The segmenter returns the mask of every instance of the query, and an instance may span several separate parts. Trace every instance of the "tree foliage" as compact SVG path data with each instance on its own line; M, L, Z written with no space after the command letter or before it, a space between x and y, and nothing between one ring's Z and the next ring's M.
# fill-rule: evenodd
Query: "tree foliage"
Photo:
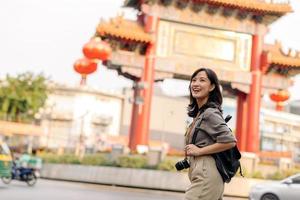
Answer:
M47 83L47 79L41 74L35 75L29 72L25 72L14 77L7 75L5 80L0 80L0 117L5 120L18 122L22 121L29 122L34 119L34 114L38 112L39 108L43 106L46 100L48 91L46 81Z

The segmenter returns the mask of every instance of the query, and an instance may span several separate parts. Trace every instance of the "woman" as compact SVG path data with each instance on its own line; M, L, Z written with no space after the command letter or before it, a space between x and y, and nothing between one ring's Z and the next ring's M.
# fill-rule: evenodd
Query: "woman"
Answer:
M218 200L222 199L224 188L224 183L221 176L217 170L214 158L210 155L232 148L236 145L236 140L227 126L222 116L222 111L221 107L222 103L222 94L221 94L219 81L215 72L210 69L204 68L200 68L193 73L191 79L189 87L190 93L190 103L188 106L188 115L194 118L193 122L189 128L186 135L186 142L185 151L187 156L189 156L189 162L190 166L189 171L189 177L191 184L185 192L185 200Z

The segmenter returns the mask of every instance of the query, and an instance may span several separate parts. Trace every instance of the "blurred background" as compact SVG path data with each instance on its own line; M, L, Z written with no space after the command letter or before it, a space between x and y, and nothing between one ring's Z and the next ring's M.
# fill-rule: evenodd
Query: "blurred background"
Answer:
M104 0L54 0L50 1L26 0L2 0L0 8L0 105L0 140L9 146L11 152L16 155L36 151L46 167L48 163L94 165L154 169L175 171L174 164L184 156L184 133L192 119L187 117L187 106L189 102L189 77L200 65L216 70L222 84L224 117L229 114L234 116L228 124L238 139L238 145L243 154L244 171L248 178L271 179L282 179L300 171L300 66L300 30L297 25L300 21L300 2L296 0L286 1L248 0L241 4L233 1L155 0L142 1ZM49 171L58 170L45 167L48 171L42 172L42 176L52 178ZM181 186L175 186L167 190L183 191ZM249 191L245 189L245 194L232 194L238 196L247 196Z

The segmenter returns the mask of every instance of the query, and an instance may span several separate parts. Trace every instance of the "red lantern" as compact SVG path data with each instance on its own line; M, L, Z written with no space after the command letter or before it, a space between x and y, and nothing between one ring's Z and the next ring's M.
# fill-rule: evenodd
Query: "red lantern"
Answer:
M96 71L97 69L97 63L92 60L85 58L80 58L82 59L78 59L74 64L74 70L80 74L82 75L81 85L82 84L83 86L86 82L86 77L87 75L92 73Z
M88 58L91 59L99 59L103 61L107 60L111 54L112 51L108 43L107 43L103 41L102 42L100 38L92 38L88 43L84 45L83 50L84 55Z
M290 95L288 91L284 90L281 90L276 93L272 93L270 96L271 100L273 100L275 102L283 102L289 99Z
M286 90L280 90L276 93L274 93L270 94L270 99L275 102L276 102L276 110L281 111L283 110L284 104L283 102L289 99L290 95L288 91Z

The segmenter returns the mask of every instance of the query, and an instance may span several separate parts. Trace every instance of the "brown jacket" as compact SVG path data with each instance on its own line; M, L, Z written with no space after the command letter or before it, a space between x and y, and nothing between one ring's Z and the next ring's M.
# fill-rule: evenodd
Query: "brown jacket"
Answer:
M195 142L195 145L199 147L204 147L210 145L214 143L225 143L236 142L236 139L229 128L225 122L221 112L216 108L207 108L204 112L200 114L200 116L195 118L194 121L187 132L186 139L186 144L190 144L192 142L192 138L194 134L197 134Z

